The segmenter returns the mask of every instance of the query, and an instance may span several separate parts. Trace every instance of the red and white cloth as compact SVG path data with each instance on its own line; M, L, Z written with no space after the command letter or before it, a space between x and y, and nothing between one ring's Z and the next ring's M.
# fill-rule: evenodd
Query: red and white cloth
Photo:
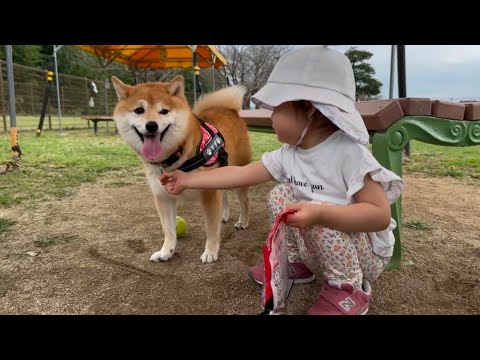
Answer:
M212 137L210 133L202 126L201 125L202 134L202 138L200 146L199 153L201 153L204 149L209 140L210 141ZM214 164L217 160L218 156L218 152L212 156L212 157L206 164L205 162L205 166L208 166ZM210 128L210 130L216 134L218 133L218 130L212 125L208 123L204 123Z
M263 256L265 269L262 293L262 306L266 314L271 315L278 315L286 313L286 303L291 288L293 284L293 280L288 280L288 256L287 243L285 233L285 220L288 215L293 214L293 211L283 211L276 219L270 231L265 245L263 251Z

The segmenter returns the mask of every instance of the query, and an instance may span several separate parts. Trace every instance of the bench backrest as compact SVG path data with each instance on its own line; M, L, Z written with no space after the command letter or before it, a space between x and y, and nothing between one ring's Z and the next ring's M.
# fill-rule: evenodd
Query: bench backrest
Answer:
M427 116L457 120L480 120L480 102L469 102L457 103L444 101L434 100L427 98L402 98L400 99L376 100L356 102L355 106L362 116L368 130L384 130L404 116L412 116L416 115ZM263 109L256 109L252 110L241 110L240 115L244 119L248 126L271 127L271 111Z

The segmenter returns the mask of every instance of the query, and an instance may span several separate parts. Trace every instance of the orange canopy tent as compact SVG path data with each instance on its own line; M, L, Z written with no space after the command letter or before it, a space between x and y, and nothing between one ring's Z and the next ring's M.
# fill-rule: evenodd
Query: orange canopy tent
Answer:
M108 61L114 61L138 68L150 68L154 69L163 68L186 68L193 67L194 71L194 98L196 101L196 91L197 85L202 93L202 91L198 77L200 68L225 66L227 62L214 45L72 45L75 47L104 58ZM214 72L212 72L213 89L215 87Z
M214 45L73 45L76 47L111 61L115 61L139 68L150 68L154 69L163 68L188 68L196 65L202 68L213 66L218 67L226 65L227 62Z

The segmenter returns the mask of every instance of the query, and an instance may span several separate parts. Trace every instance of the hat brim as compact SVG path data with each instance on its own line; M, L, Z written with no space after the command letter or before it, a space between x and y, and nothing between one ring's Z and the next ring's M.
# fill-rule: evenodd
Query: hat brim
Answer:
M251 97L251 101L258 106L269 110L273 110L273 108L285 102L292 101L305 100L313 102L317 102L337 107L343 111L349 113L351 113L355 111L354 101L342 94L338 92L323 88L313 87L297 84L286 84L282 83L268 82L261 90Z
M356 109L350 113L341 111L338 107L315 102L311 104L316 108L326 117L349 137L356 142L366 146L369 144L369 134L362 117Z

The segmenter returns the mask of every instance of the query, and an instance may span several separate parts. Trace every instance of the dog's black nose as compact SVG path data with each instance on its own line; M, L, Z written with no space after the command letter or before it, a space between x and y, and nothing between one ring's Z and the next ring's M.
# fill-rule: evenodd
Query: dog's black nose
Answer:
M158 128L158 124L156 122L150 121L148 122L147 122L145 126L147 131L152 134L156 132Z

